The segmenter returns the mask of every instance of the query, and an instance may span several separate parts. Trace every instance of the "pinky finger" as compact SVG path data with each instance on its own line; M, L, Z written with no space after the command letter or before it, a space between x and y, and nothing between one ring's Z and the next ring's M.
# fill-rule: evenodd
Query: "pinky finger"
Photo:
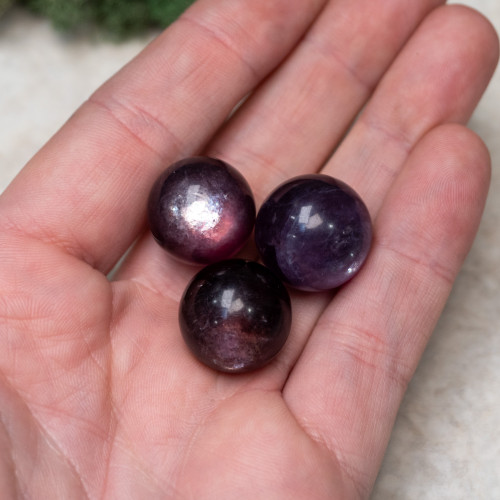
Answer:
M428 133L415 148L387 197L375 222L375 240L371 255L359 275L339 293L321 317L290 377L284 391L285 398L296 417L313 438L321 442L336 456L353 486L365 496L371 488L381 462L402 397L449 295L454 280L471 245L478 227L487 194L490 173L488 152L476 135L459 125L443 125Z

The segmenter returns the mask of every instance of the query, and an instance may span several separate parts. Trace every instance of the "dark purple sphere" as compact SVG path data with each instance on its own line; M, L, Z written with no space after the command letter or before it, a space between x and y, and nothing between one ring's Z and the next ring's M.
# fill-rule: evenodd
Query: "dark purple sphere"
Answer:
M372 227L369 213L364 203L354 190L344 183L327 175L314 174L296 177L278 187L263 204L257 216L255 228L255 241L263 262L283 280L295 288L308 291L318 291L336 288L350 279L358 272L370 249L372 236Z
M258 369L274 358L283 346L288 336L291 324L291 306L289 294L279 279L269 270L258 263L240 259L232 259L207 266L196 275L188 286L181 301L179 316L180 327L186 343L196 358L209 367L220 371L237 373Z
M255 204L251 190L247 182L237 170L221 160L205 157L190 157L174 163L161 174L153 186L148 201L148 218L151 231L157 242L174 256L186 262L198 264L207 264L231 257L239 251L248 239L253 229L255 218Z

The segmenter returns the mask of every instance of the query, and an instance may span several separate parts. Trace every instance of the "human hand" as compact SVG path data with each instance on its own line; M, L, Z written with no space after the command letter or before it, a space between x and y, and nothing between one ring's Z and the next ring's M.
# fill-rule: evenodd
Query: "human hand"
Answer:
M411 377L477 229L489 182L489 157L482 142L464 127L495 67L499 46L492 28L482 17L463 7L438 7L442 1L401 2L397 0L320 1L201 0L132 62L94 94L20 174L0 198L0 412L0 489L3 498L106 498L297 499L366 498L372 488L404 390ZM199 364L186 349L177 326L178 300L195 269L172 261L145 230L145 203L150 186L163 168L176 159L201 152L220 157L237 167L252 185L258 205L279 182L300 173L322 170L352 185L366 201L374 220L375 236L371 254L357 277L334 295L292 292L294 320L289 340L280 356L262 371L236 376L217 373ZM105 277L135 239L140 238L112 280ZM224 122L236 104L254 91L230 121ZM358 120L343 136L362 107Z

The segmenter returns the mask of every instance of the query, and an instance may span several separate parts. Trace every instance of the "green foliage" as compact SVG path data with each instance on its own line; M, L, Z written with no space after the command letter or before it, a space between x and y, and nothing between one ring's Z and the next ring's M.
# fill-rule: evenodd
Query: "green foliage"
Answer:
M14 0L0 0L0 15L10 7L13 1Z
M92 19L92 11L90 3L86 0L21 0L20 4L24 4L29 8L35 12L51 18L54 23L58 28L67 29L72 29L81 26L87 25Z
M193 0L147 0L147 3L151 18L161 25L166 26L172 22L190 5L195 1Z
M50 18L57 27L67 31L83 30L93 26L101 29L115 37L122 38L136 34L150 28L163 28L175 20L194 0L19 0L19 2L34 11Z

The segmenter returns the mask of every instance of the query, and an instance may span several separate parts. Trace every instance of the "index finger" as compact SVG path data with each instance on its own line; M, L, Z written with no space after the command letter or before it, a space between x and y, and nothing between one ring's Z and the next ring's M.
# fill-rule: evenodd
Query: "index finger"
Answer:
M0 198L0 226L4 233L12 232L54 244L103 271L108 271L137 236L145 220L145 198L154 179L161 169L176 159L198 152L224 121L235 105L281 62L319 12L326 0L278 0L271 2L264 0L200 0L130 63L95 93L22 171Z

